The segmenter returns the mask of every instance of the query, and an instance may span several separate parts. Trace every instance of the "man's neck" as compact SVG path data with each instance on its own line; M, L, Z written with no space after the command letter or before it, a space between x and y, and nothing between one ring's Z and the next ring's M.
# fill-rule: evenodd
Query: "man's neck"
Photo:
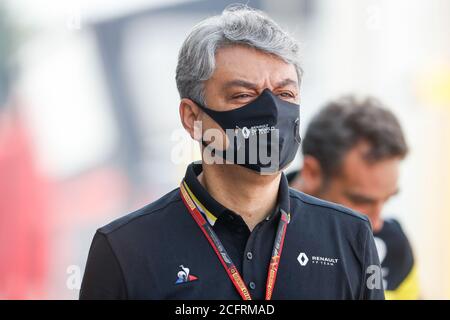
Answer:
M224 206L242 217L244 221L251 231L261 221L271 213L276 206L281 175L280 173L272 175L260 175L247 169L237 165L211 165L203 164L203 172L198 176L199 181L212 197Z

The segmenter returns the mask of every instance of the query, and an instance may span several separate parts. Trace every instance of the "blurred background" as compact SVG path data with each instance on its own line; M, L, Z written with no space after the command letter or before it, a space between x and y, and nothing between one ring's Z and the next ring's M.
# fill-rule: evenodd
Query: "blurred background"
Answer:
M129 0L125 1L85 0L69 1L44 0L38 1L0 0L0 299L77 299L90 243L97 228L156 199L177 186L189 162L199 158L199 151L182 129L178 115L178 95L175 83L175 72L178 50L191 27L204 18L221 12L227 5L238 1ZM251 0L244 3L265 11L301 41L304 75L301 93L301 110L303 133L309 120L326 101L346 93L370 94L379 98L399 117L412 151L402 165L401 193L389 202L383 214L400 220L413 245L419 269L423 299L450 299L450 1L444 0ZM292 167L298 167L302 160L297 158Z

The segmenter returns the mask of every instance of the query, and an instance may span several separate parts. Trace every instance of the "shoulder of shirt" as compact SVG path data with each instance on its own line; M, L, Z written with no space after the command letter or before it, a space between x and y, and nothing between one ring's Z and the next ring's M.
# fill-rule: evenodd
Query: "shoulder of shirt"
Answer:
M345 214L348 217L368 223L370 225L368 218L364 215L350 209L341 205L320 199L291 188L290 189L290 198L301 202L307 205L314 207L321 208L320 212L323 213L334 215L338 214L339 215Z
M375 236L383 239L383 236L390 236L391 238L395 238L397 242L398 241L403 240L404 243L409 245L409 241L407 236L404 231L400 223L397 219L393 218L387 218L389 219L384 219L382 231L375 234L373 235Z
M398 220L394 218L386 218L383 223L383 227L385 227L389 230L395 231L400 233L404 234L403 228Z
M125 226L129 225L134 222L137 222L144 217L162 212L170 206L180 201L182 201L179 195L179 188L176 188L155 201L137 210L119 218L100 228L96 231L106 235L111 233Z

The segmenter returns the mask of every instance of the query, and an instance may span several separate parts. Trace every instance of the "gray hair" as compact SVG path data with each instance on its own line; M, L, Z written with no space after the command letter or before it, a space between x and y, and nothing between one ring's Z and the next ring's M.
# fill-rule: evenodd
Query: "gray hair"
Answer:
M262 12L251 8L245 5L233 5L226 8L221 15L211 17L204 20L195 26L184 42L179 53L176 75L177 87L181 98L189 98L204 104L204 82L210 78L215 68L215 54L217 49L235 45L245 45L275 56L295 66L299 83L302 75L302 71L299 61L299 46L296 40L279 27L275 22Z

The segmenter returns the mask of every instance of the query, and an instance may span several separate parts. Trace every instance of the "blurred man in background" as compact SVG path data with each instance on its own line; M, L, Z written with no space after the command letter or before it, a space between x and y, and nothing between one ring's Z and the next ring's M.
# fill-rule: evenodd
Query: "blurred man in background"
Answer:
M396 117L382 106L380 102L373 98L359 99L353 96L347 96L327 104L313 119L307 129L302 145L304 160L302 169L288 174L288 179L292 187L301 191L332 202L338 203L367 215L371 222L383 272L386 299L419 299L418 277L410 244L398 221L394 219L383 219L380 214L384 205L392 196L398 193L398 180L400 164L407 154L408 148L402 130Z

